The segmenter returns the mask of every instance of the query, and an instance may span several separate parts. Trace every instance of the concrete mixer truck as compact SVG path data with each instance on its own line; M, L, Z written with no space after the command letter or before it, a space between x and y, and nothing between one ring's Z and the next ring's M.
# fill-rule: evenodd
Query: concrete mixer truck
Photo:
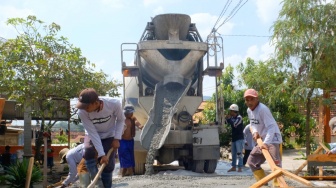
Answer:
M156 16L147 24L139 42L135 43L121 43L121 58L123 78L123 104L132 104L135 108L135 116L145 128L138 130L135 139L135 157L136 165L135 170L136 174L142 174L149 169L155 160L162 164L168 164L176 161L186 169L201 173L213 173L217 165L217 161L220 157L218 125L202 125L193 123L193 116L203 100L203 76L221 76L223 65L206 67L203 62L203 58L208 51L208 44L202 41L195 24L191 22L190 16L182 14L164 14ZM134 61L126 63L125 52L134 51Z

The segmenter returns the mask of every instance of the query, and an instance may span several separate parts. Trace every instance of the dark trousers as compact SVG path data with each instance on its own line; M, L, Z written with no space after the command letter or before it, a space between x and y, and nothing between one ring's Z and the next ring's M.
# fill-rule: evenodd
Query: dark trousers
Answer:
M96 159L96 151L94 146L91 141L90 144L90 146L86 148L85 149L84 158L85 160L89 160ZM116 151L113 151L109 158L109 162L104 169L103 172L111 173L114 169L115 163L115 155ZM101 139L102 145L104 149L105 154L106 156L108 152L112 147L112 142L114 139L113 137L109 137L111 138Z
M253 150L245 150L243 161L243 165L245 166L247 162L248 156L249 158L250 152Z
M98 171L97 165L96 154L96 150L91 141L89 147L85 147L84 160L85 158L85 164L88 171L92 180L96 175ZM115 155L116 151L113 151L109 158L109 162L108 163L103 170L102 174L101 175L101 179L102 183L105 188L111 188L112 186L112 173L114 169L115 165ZM104 139L101 139L102 145L105 153L107 156L108 151L112 148L112 141L115 139L112 137ZM98 186L102 187L99 185L98 185Z

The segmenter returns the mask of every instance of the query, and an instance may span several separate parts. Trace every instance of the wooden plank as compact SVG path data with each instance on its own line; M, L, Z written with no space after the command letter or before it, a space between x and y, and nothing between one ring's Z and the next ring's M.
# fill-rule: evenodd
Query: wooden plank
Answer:
M336 165L336 154L329 154L331 155L323 154L312 154L314 155L309 155L307 158L308 163L311 162L324 162L335 163Z
M282 170L280 169L278 169L276 170L262 179L258 181L254 184L251 186L249 187L252 188L258 188L262 186L271 180L277 177L277 176L281 176Z
M300 177L285 170L282 170L282 173L286 176L297 181L302 183L306 185L311 187L313 186L311 182L307 181L307 180Z
M308 161L308 164L311 166L319 167L328 166L336 166L336 162L334 161L321 162L319 161Z
M299 176L302 178L308 180L336 180L336 176Z
M319 103L319 126L318 124L319 130L319 143L323 143L324 139L324 125L323 120L324 122L324 118L323 115L324 117L323 111L324 113L324 108L322 100L322 98L320 98ZM323 167L321 166L317 167L319 168L319 176L323 176ZM313 164L309 163L308 162L309 166Z
M319 142L319 146L320 144L321 148L322 146L325 151L329 151L329 148L325 146L322 142Z
M312 185L310 182L300 177L285 170L275 165L275 164L271 156L268 151L269 150L262 149L262 152L267 161L270 166L272 171L281 170L281 172L285 175L289 177L306 185L311 187ZM284 179L281 175L277 177L280 187L288 187L288 186L284 180ZM260 138L256 140L258 141L257 142L259 147L264 144Z
M308 161L307 160L293 173L297 175L300 173L298 172L301 172L304 167L308 164ZM322 149L322 147L320 146L312 153L315 154L319 153Z
M274 163L273 159L270 154L268 150L262 149L262 152L263 154L266 159L266 160L270 166L272 171L274 171L278 169L279 167ZM281 176L280 175L277 179L280 186L281 187L288 187L288 186L285 181L283 177ZM257 142L259 147L263 145L263 143L260 137L259 139L258 137Z

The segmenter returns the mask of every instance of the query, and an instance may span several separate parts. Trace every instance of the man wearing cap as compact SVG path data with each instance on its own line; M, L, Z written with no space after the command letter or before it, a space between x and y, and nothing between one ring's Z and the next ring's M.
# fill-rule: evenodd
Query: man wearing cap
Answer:
M244 145L244 139L243 128L244 130L242 117L243 116L239 115L239 108L237 104L232 104L229 108L230 113L226 117L226 122L231 126L232 132L231 152L232 158L232 165L231 169L228 170L228 172L236 171L237 161L237 157L238 159L238 172L242 172L243 162L243 153L242 153Z
M84 151L84 144L81 144L69 150L65 150L65 153L64 151L60 162L61 164L68 163L69 168L69 172L67 177L62 183L62 184L61 188L65 188L66 187L71 183L72 183L76 182L79 178L77 172L77 164L82 160Z
M245 102L248 107L247 111L251 126L252 133L254 141L261 137L263 145L259 147L258 146L253 148L247 161L247 163L250 167L253 173L256 180L258 181L266 176L264 170L260 167L266 160L261 150L264 149L268 150L274 161L277 166L281 167L280 149L280 145L282 142L282 137L278 126L269 108L265 105L259 101L258 94L254 89L247 89L244 94ZM277 186L276 178L273 183Z
M95 90L91 88L87 88L80 93L76 107L79 109L78 114L82 122L85 129L86 135L84 143L85 150L84 154L85 164L89 172L91 179L94 179L98 171L96 157L96 151L97 153L98 162L101 164L105 163L106 165L101 175L101 180L105 188L110 188L112 185L112 174L115 164L115 153L119 145L119 140L121 139L125 118L119 100L108 97L99 97ZM107 154L110 148L114 147L114 152L107 159Z
M135 162L134 155L134 139L136 131L135 132L135 127L142 129L141 125L137 120L135 116L133 116L134 111L135 111L133 106L131 105L125 105L124 110L124 114L126 118L125 120L125 124L121 141L120 142L120 146L118 150L121 172L121 176L129 175L133 175L134 173Z

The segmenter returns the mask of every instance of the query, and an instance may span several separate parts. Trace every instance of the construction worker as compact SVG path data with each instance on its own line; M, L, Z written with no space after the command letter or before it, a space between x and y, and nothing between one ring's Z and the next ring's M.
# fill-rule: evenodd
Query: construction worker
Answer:
M86 134L84 141L85 152L84 153L85 165L90 175L90 178L93 180L98 172L97 161L101 164L107 164L101 175L101 182L105 188L110 188L112 185L112 175L115 165L115 154L120 145L119 141L121 138L125 119L120 101L109 97L98 97L98 93L92 88L86 88L80 93L76 107L78 109L78 114L83 124ZM115 148L113 152L108 158L107 153L111 148Z
M266 176L264 171L261 166L266 160L262 152L262 148L268 150L273 160L277 166L281 167L280 146L282 142L282 138L281 133L277 124L270 110L267 106L260 102L259 103L258 92L253 89L247 89L244 93L245 102L248 107L247 111L248 117L250 121L253 138L256 141L259 137L263 141L263 145L259 147L257 146L253 148L247 161L247 163L250 167L253 173L256 180L258 181ZM279 186L275 178L274 180L274 186Z
M231 169L228 170L228 172L236 171L237 161L237 157L238 159L238 172L242 172L243 162L243 156L244 138L243 129L244 129L242 116L239 113L239 108L237 104L232 104L229 108L230 113L226 116L226 122L231 126L232 132L231 152L232 158L232 165Z
M60 162L62 164L67 163L69 167L69 172L67 177L62 183L62 184L61 188L65 188L65 187L69 186L70 183L72 183L76 182L79 178L79 177L77 173L77 166L82 159L83 158L84 150L84 144L79 144L79 145L69 150L67 150L64 152ZM88 181L86 182L90 183L90 180L88 175L87 177ZM62 152L61 150L60 154Z
M245 166L247 162L247 160L254 146L256 145L253 139L252 132L251 134L250 124L246 125L243 131L245 140L244 149L245 153L244 154L243 162L243 166Z
M121 176L133 175L134 173L135 162L134 155L134 139L136 131L135 130L137 126L139 129L143 129L141 125L133 114L135 110L133 106L131 105L125 105L124 110L124 114L126 118L125 121L125 126L123 132L122 138L120 141L120 146L118 149L118 153L120 164L121 172Z

